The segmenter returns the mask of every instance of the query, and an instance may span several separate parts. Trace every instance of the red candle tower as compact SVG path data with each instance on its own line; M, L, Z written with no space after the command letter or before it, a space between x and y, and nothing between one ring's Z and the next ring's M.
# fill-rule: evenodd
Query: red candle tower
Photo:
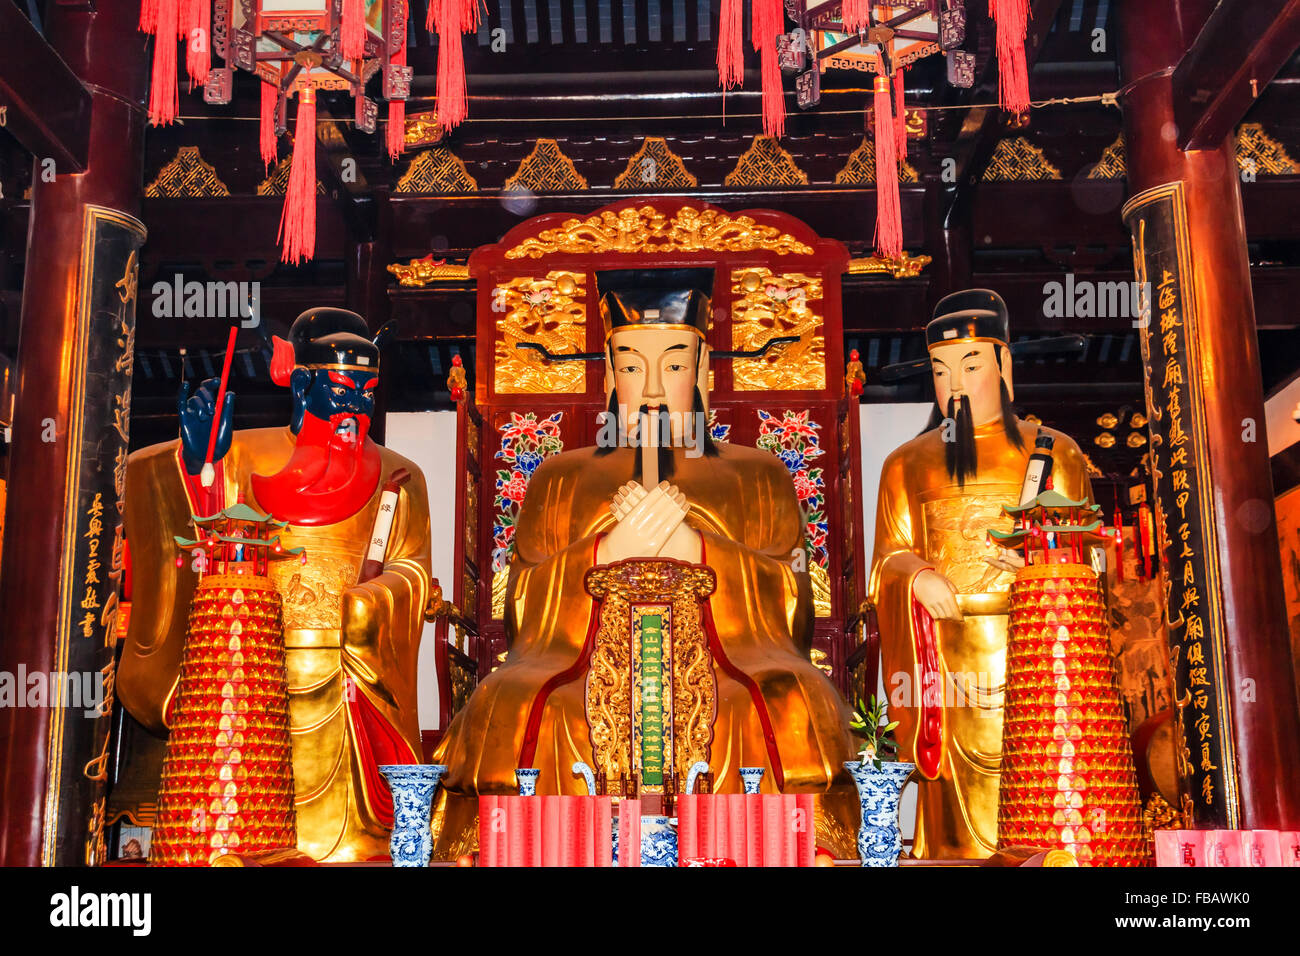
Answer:
M1096 507L1049 490L1023 506L1004 510L1018 521L1012 533L989 532L1001 545L1022 546L1027 565L1018 572L1011 595L998 825L998 847L1030 846L1066 850L1082 865L1145 866L1148 854L1142 832L1139 793L1109 638L1106 611L1096 572L1087 562L1084 546L1102 524Z
M284 549L277 537L266 539L265 529L288 527L241 502L208 518L194 517L195 539L175 538L178 547L190 554L201 576L192 599L188 632L170 722L170 734L163 765L150 863L165 865L207 865L222 855L295 847L296 825L280 596L265 573L270 559L303 554L302 548Z

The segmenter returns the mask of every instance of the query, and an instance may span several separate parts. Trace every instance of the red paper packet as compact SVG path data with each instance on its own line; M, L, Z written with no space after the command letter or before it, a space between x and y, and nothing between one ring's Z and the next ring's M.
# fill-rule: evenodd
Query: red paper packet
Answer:
M1278 831L1262 830L1240 830L1240 857L1242 866L1251 867L1275 867L1281 865Z
M1154 830L1156 858L1156 865L1162 867L1197 867L1206 865L1204 857L1204 846L1206 831L1186 830Z
M1300 831L1278 831L1279 857L1281 866L1300 867Z

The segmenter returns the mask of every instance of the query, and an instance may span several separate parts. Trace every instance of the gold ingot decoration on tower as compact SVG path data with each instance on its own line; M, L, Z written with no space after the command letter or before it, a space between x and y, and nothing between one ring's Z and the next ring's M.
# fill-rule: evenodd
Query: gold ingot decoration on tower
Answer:
M1068 851L1081 865L1139 866L1149 862L1138 786L1110 641L1108 619L1095 570L1077 562L1028 565L1017 572L1011 595L1007 652L1006 697L998 810L998 847L1029 846Z
M207 574L196 584L159 789L158 807L149 858L152 865L206 865L222 855L295 847L297 842L285 655L281 626L281 597L267 577L255 574Z

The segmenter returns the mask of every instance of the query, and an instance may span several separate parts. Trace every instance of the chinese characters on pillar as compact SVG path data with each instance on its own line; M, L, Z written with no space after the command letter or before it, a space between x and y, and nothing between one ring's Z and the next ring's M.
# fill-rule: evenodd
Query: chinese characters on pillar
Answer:
M1181 183L1173 183L1134 196L1123 212L1133 237L1135 274L1142 296L1140 332L1149 423L1157 527L1161 549L1179 737L1177 758L1184 789L1182 806L1190 824L1236 827L1237 797L1225 660L1225 634L1215 539L1213 489L1205 437L1195 306Z
M58 670L81 682L89 675L99 682L98 707L87 710L55 709L50 758L50 790L58 795L58 807L47 829L46 859L66 859L55 846L84 845L86 864L103 862L104 783L109 772L108 717L112 710L115 686L114 651L118 633L119 598L125 566L124 512L133 365L139 250L146 236L140 222L115 210L87 206L77 307L76 355L69 419L68 485L63 505L65 547L61 559L61 607L56 638Z

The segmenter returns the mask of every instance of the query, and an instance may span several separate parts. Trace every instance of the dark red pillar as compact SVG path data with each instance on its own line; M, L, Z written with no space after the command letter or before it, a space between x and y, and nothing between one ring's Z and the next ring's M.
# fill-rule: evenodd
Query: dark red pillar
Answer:
M1213 149L1186 152L1179 150L1170 75L1214 6L1210 0L1126 0L1119 8L1124 129L1130 200L1125 212L1137 246L1147 254L1145 278L1153 284L1151 327L1144 331L1153 452L1157 460L1157 493L1165 515L1163 540L1171 579L1171 646L1191 772L1191 807L1196 825L1278 829L1300 828L1300 788L1295 784L1300 744L1266 437L1264 408L1239 174L1232 135ZM1196 555L1186 576L1197 581L1196 601L1186 597L1184 544ZM1185 423L1188 439L1179 444L1168 432L1172 416ZM1190 476L1191 495L1180 503L1176 485ZM1201 521L1205 536L1182 537ZM1165 370L1171 360L1179 369L1173 376ZM1218 646L1218 671L1210 648ZM1218 781L1204 779L1211 766Z
M129 316L104 296L108 309L86 313L87 291L101 266L103 279L133 276L141 196L148 44L136 28L140 5L126 2L46 4L46 37L93 98L86 171L79 173L54 168L52 180L40 155L35 161L16 375L16 404L0 586L0 672L48 675L58 669L94 668L111 655L101 624L85 645L59 652L60 608L66 565L65 544L85 508L76 499L72 462L80 453L73 437L107 412L110 422L125 379L126 418L129 422L130 367L119 362L129 352L134 313L132 277ZM103 731L88 732L83 707L60 715L48 705L0 707L0 865L76 864L86 862L86 840L93 827L93 788L84 770ZM116 358L100 346L78 367L78 333L94 324L95 341L110 349L117 343L108 333L130 319ZM107 494L103 501L99 578L108 572L117 510ZM112 485L113 451L94 480ZM106 376L114 376L115 393L105 394ZM102 207L100 219L86 216L89 207ZM91 220L107 224L103 230L86 228ZM108 597L101 589L95 601L103 606ZM99 291L112 295L113 281ZM105 246L102 236L117 229Z

